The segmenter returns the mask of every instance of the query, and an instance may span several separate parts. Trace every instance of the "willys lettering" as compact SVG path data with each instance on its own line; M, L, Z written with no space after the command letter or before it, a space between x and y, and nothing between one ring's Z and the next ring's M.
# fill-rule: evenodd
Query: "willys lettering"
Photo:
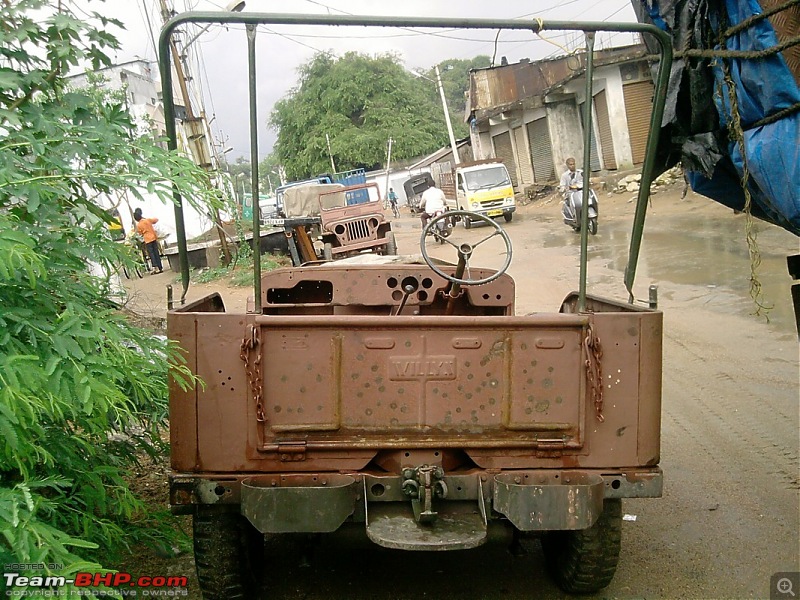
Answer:
M390 357L390 380L456 380L456 361L455 356L449 355L416 357Z

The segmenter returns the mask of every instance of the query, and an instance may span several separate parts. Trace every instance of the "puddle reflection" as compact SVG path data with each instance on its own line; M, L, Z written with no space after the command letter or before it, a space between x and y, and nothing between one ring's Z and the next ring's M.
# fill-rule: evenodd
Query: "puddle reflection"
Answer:
M680 292L680 298L686 300L705 297L725 310L744 315L752 314L756 307L750 296L750 262L745 233L745 215L737 215L722 219L717 216L697 215L690 212L673 215L648 215L637 270L637 279L648 278L661 287L660 294L664 299ZM761 254L761 264L757 271L757 279L761 282L765 303L774 306L769 313L770 322L782 330L791 333L795 331L795 319L791 303L790 289L791 280L786 267L786 256L799 251L797 237L779 228L756 220L757 244ZM627 263L631 228L631 218L614 218L603 221L602 214L598 234L589 238L590 273L597 273L597 262L616 272L623 272ZM562 230L552 231L545 236L545 247L573 247L579 253L580 237L563 224ZM601 276L600 281L619 281L619 274L607 277ZM675 285L693 288L677 290Z

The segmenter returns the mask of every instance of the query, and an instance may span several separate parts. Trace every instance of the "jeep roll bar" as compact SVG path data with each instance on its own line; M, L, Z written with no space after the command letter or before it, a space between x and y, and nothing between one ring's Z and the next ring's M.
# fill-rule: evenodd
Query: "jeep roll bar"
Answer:
M258 190L258 154L256 101L255 42L256 28L258 24L384 27L528 30L535 34L545 30L580 31L586 32L587 46L585 73L587 98L592 98L594 57L593 53L595 33L601 31L646 33L656 37L661 53L656 81L650 126L632 230L629 257L624 279L630 302L634 301L633 287L640 248L661 123L663 116L673 52L669 35L653 25L639 23L558 21L535 19L528 20L408 17L250 13L215 11L193 11L178 14L164 24L159 39L159 60L169 150L177 151L177 141L171 71L172 33L179 26L186 23L221 24L244 24L247 30L248 48L251 159L252 189ZM182 286L181 304L184 304L189 285L188 255L181 195L175 187L173 192ZM254 202L253 222L255 310L261 312L260 228L259 210ZM582 218L578 311L585 311L588 243L587 211L583 211ZM583 115L584 149L591 147L592 110L585 110ZM590 152L584 150L584 173L591 173ZM589 188L584 186L584 204L587 204Z

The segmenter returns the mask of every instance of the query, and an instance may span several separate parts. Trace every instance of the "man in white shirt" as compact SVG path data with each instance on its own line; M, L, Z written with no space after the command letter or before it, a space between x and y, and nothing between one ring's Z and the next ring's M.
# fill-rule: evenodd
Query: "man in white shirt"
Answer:
M445 211L446 199L443 191L435 186L433 186L424 191L421 198L421 202L424 208L422 215L421 213L422 227L424 228L427 224L428 220L438 212Z
M576 162L574 158L570 157L566 161L567 170L563 174L560 181L559 190L566 199L566 197L568 192L582 187L583 183L582 176L582 172L576 170Z

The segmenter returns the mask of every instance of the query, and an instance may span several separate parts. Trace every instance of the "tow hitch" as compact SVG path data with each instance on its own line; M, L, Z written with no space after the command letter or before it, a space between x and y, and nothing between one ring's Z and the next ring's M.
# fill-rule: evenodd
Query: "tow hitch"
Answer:
M415 520L419 523L432 523L436 521L438 514L433 508L433 498L446 499L448 490L444 478L443 469L439 466L422 465L416 468L403 468L403 481L402 485L403 493L411 499Z

